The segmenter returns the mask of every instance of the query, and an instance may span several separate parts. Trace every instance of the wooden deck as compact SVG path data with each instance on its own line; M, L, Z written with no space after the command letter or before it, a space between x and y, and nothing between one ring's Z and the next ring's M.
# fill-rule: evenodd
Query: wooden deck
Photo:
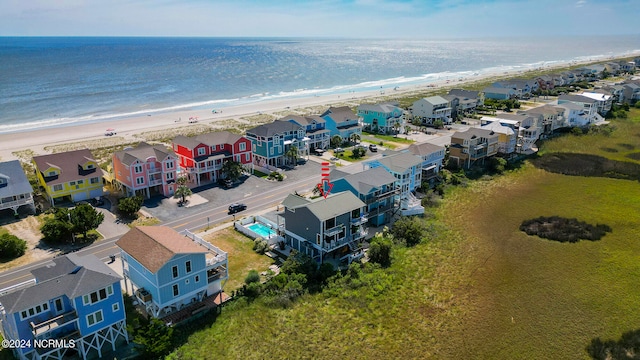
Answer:
M193 317L203 312L207 312L218 307L231 298L224 291L213 296L208 296L201 301L188 306L178 311L172 313L160 319L169 326L174 326L183 322L187 321Z

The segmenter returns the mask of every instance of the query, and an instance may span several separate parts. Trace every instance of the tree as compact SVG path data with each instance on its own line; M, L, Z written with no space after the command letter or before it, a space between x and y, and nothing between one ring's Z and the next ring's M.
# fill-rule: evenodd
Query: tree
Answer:
M366 155L366 148L362 147L354 147L352 151L352 157L356 159L358 159Z
M243 169L242 164L237 161L229 160L223 163L221 170L221 172L225 178L235 181L239 179L242 175ZM184 184L178 184L181 185L186 185Z
M424 234L424 227L421 219L414 217L403 217L394 223L391 232L395 240L403 241L407 246L413 246L419 244Z
M391 253L393 245L391 239L385 237L379 236L381 237L375 237L371 240L368 255L370 261L379 264L384 267L388 267L391 263Z
M173 347L173 328L165 325L160 319L152 318L149 322L136 330L133 339L135 343L141 345L143 354L145 358L163 358Z
M72 231L75 233L81 233L85 240L88 231L96 229L104 220L104 215L88 204L80 204L70 211L70 222L72 226Z
M133 218L141 208L144 200L142 196L132 196L134 197L123 198L119 200L118 205L118 211L123 215L128 218Z
M409 135L411 131L411 127L409 125L405 125L404 128L405 134L408 135Z
M0 259L6 260L10 260L21 256L25 254L27 247L27 242L9 233L5 233L0 236Z
M342 143L343 142L342 138L338 135L334 135L331 139L330 142L330 146L333 148L339 147Z
M298 156L298 147L294 145L293 145L289 147L289 148L285 153L285 157L289 159L291 164L294 166L297 164Z
M66 242L70 242L73 240L72 235L72 229L73 227L70 222L58 219L54 217L55 218L47 218L42 226L40 230L43 235L43 242L50 244L61 244Z
M257 270L250 270L244 281L245 281L245 284L250 285L248 284L259 282L260 280L260 276Z
M489 168L496 173L501 174L505 171L506 166L507 162L504 158L498 157L493 157L489 158Z
M180 185L176 190L174 196L174 198L179 199L177 198L181 199L180 202L181 204L185 203L187 197L192 195L192 191L185 185Z
M444 122L440 119L433 121L434 128L435 127L437 129L442 129L444 126Z
M349 138L350 138L350 141L354 143L357 143L360 139L361 138L359 134L355 133L352 133Z

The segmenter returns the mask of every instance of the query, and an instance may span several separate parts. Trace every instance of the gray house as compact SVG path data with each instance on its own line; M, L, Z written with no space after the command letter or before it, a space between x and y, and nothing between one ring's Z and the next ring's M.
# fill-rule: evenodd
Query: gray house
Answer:
M23 205L30 205L33 211L35 210L33 196L32 197L33 190L18 160L12 160L14 161L0 162L0 211L7 209L12 209L17 216L18 212L18 208Z
M346 191L314 199L309 199L293 194L288 195L283 202L284 212L279 215L284 219L285 241L290 247L310 256L320 264L329 259L344 261L348 264L362 257L363 253L360 243L368 233L365 227L367 220L365 213L366 204L349 191Z

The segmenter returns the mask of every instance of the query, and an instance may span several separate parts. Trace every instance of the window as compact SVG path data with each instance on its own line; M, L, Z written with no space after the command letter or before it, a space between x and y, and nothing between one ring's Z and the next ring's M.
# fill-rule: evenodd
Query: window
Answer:
M185 265L186 273L190 273L192 269L191 266L191 261L186 261Z
M174 167L174 162L172 161L167 162L167 166L166 164L167 169L173 169Z
M75 186L76 184L76 182L75 181L71 181L69 184L72 186Z
M36 306L25 310L20 313L21 317L22 321L23 320L30 317L35 316L39 314L49 310L49 306L48 303L44 303Z
M92 178L90 180L90 184L95 184L99 182L99 178L97 177Z
M173 295L174 297L179 295L179 289L178 284L174 284L173 287Z
M61 298L57 298L54 302L56 312L62 312L63 310L63 303Z
M194 279L194 280L197 284L200 280L200 279L199 275L196 275Z
M83 184L85 182L82 180L78 180L77 183L79 185Z
M172 274L173 278L177 278L178 276L178 268L177 266L173 266L172 269Z
M103 321L103 315L102 310L99 310L95 312L88 315L87 316L87 322L88 326L92 326L99 323Z
M56 184L58 185L54 185L53 188L54 191L59 191L63 190L63 186L60 184Z
M186 279L185 282L186 285L190 284L189 283L189 279Z
M105 299L109 296L113 294L113 289L111 284L107 287L99 290L83 296L83 304L86 305L92 304L96 303Z
M240 143L239 146L239 150L241 151L245 151L246 149L246 145L243 141L243 143Z
M330 218L332 219L327 219L325 223L325 229L330 229L336 226L335 223L335 218Z
M135 173L141 173L143 168L142 167L141 165L135 165L134 170Z
M174 173L172 172L170 172L166 174L167 180L171 180L174 179Z
M136 183L137 185L141 185L144 184L144 177L137 177L136 179Z
M251 155L247 154L244 154L245 160L245 162L249 162L250 161L249 156Z
M270 155L274 155L275 151L276 150L272 147L271 149L270 147Z
M197 152L199 156L205 155L205 153L206 149L202 147L200 149L199 147Z
M94 165L92 164L88 164L87 167L87 169L93 169L94 167Z
M51 171L49 172L48 172L47 176L55 176L56 174L56 172L55 171Z
M119 303L115 302L117 303L112 304L112 310L113 312L117 312L119 309Z

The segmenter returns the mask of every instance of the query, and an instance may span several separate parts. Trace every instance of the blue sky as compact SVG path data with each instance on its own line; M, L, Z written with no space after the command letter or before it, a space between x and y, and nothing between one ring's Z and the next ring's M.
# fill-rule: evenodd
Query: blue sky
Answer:
M274 0L0 0L0 36L251 36L302 37L431 38L539 35L620 34L639 34L640 5L637 0L362 0L318 0L312 1Z

